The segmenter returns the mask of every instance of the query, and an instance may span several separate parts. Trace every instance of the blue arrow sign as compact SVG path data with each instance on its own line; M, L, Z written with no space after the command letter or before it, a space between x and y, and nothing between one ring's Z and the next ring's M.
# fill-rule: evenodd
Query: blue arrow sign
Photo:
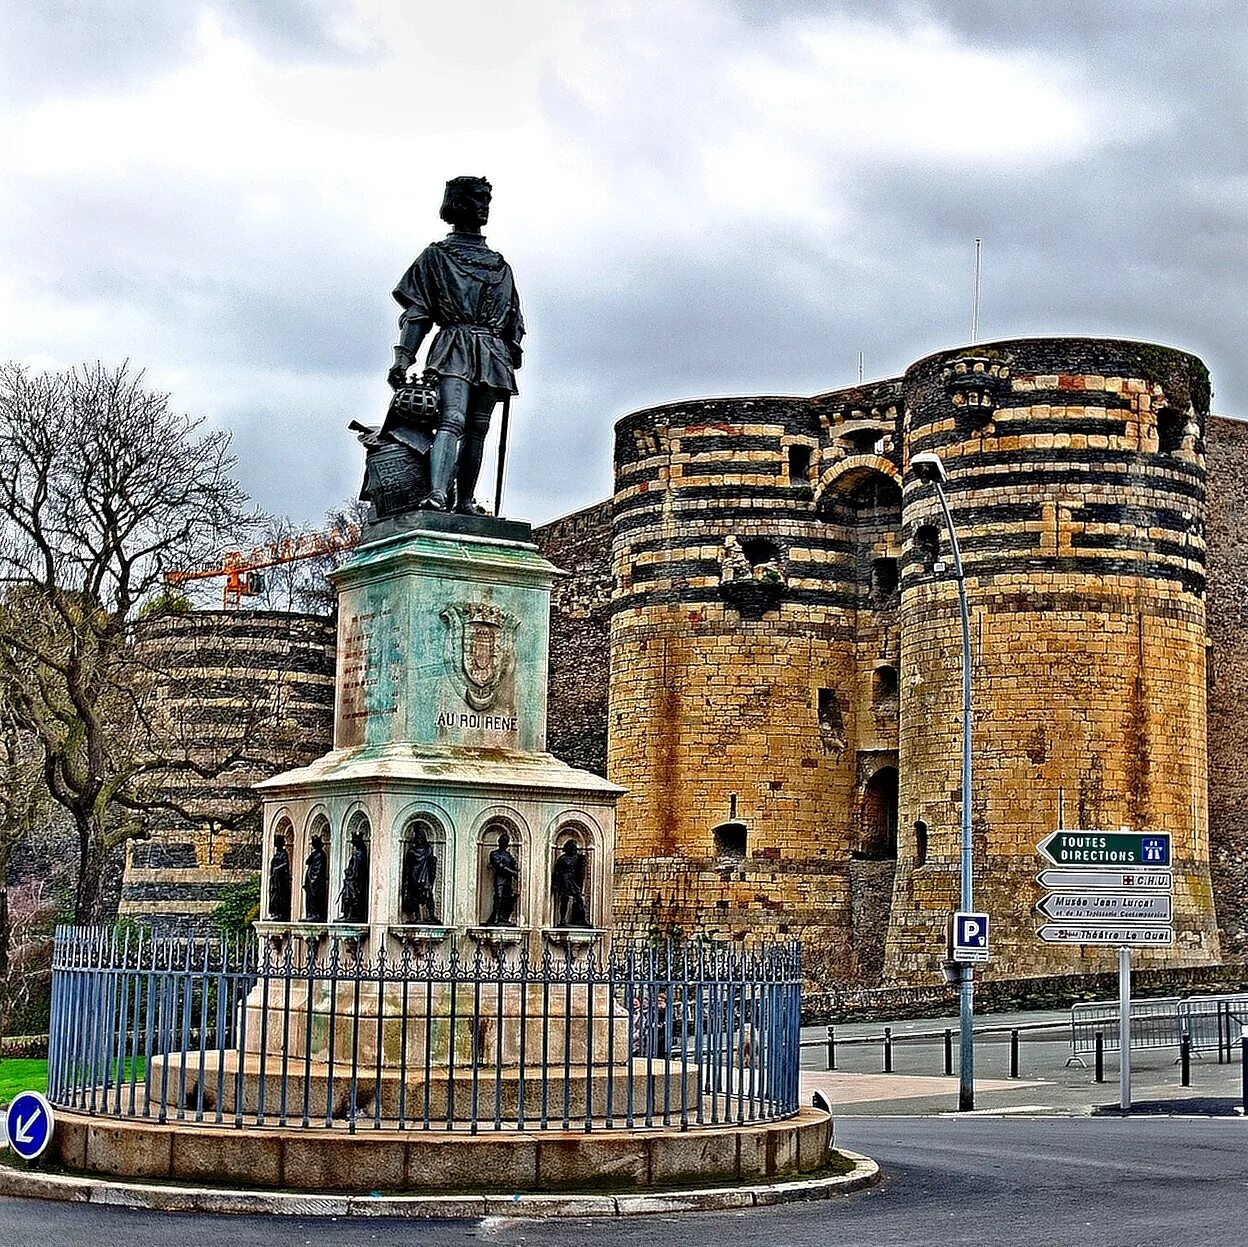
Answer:
M48 1146L52 1136L54 1121L52 1109L43 1095L34 1091L18 1093L10 1103L7 1116L7 1130L9 1145L18 1156L29 1161L38 1158Z

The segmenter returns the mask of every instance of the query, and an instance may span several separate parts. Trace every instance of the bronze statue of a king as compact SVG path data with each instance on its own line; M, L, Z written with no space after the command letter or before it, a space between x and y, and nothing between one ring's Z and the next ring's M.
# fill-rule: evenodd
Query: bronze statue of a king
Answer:
M380 433L363 439L370 450L403 448L408 457L366 478L365 491L379 515L412 508L484 514L474 495L485 442L495 405L516 393L515 374L521 363L524 326L511 268L500 254L490 248L481 232L489 217L491 184L481 177L457 177L447 182L440 215L452 227L449 236L426 247L402 276L392 295L401 307L399 340L387 379L396 393ZM438 328L429 348L422 378L414 384L407 378L421 346L434 325ZM394 487L396 474L405 485L419 484L414 492Z

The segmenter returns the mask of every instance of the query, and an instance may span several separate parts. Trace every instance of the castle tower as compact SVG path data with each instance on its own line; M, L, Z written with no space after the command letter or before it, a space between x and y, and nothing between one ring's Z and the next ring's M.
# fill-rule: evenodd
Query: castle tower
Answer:
M971 615L974 694L973 827L977 907L993 915L996 926L990 976L1107 968L1112 951L1041 945L1035 938L1032 905L1039 899L1037 843L1055 829L1170 831L1174 840L1176 945L1140 954L1144 964L1196 964L1217 959L1218 945L1209 879L1206 793L1204 543L1205 494L1204 429L1210 394L1207 369L1195 356L1149 344L1081 339L1037 339L1002 342L933 355L910 367L904 378L906 455L937 451L948 469L947 494L962 545ZM945 918L957 904L960 825L960 646L955 585L948 571L948 542L932 490L906 476L901 594L900 853L885 967L889 979L929 982L943 950Z
M229 887L253 878L261 863L261 817L254 784L276 771L306 764L324 752L332 732L334 689L334 622L327 617L251 610L172 613L145 619L138 630L138 651L164 678L152 694L162 732L180 748L189 748L207 775L179 771L165 780L159 794L171 804L169 811L147 815L149 836L129 843L118 913L164 934L212 934L211 915Z
M896 458L900 387L893 381L819 400L772 398L695 401L637 412L617 425L608 775L627 790L618 809L617 914L637 935L801 936L808 975L870 977L880 970L896 848L897 754L897 573L901 534L901 495Z

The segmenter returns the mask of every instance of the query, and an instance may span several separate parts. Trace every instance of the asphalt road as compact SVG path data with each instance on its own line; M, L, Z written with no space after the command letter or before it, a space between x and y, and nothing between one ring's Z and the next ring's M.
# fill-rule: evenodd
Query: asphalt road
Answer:
M0 1199L0 1245L19 1247L99 1247L101 1242L148 1247L187 1243L255 1247L433 1247L477 1241L505 1246L534 1243L552 1247L676 1244L710 1244L720 1247L935 1247L943 1244L1125 1247L1241 1244L1248 1219L1248 1122L1237 1119L1015 1119L974 1117L854 1119L837 1124L838 1143L878 1158L888 1176L873 1190L830 1202L740 1212L598 1221L381 1222L377 1221L190 1217L130 1212L99 1207Z

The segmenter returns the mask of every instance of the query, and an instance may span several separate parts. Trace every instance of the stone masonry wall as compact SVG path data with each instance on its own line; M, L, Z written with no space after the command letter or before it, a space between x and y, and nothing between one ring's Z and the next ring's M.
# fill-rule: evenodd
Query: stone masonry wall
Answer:
M1205 437L1209 495L1207 524L1208 570L1207 614L1209 635L1208 683L1210 852L1214 897L1226 955L1248 955L1248 422L1214 417L1209 420Z
M552 587L547 746L551 753L572 765L605 776L611 590L611 504L608 500L534 529L534 538L542 554L564 573Z

